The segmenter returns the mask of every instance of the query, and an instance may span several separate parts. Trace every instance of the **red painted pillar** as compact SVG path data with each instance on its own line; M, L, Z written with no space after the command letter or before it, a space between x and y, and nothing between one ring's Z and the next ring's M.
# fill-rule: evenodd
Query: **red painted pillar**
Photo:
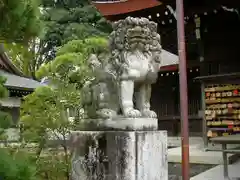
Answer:
M183 180L188 180L190 179L189 174L189 130L188 109L188 97L187 76L186 57L185 42L185 38L184 17L184 13L183 0L176 0L177 18L178 41L178 45L179 65L179 69L180 73L179 77L180 85L180 100L181 120L181 126L182 146L182 174Z

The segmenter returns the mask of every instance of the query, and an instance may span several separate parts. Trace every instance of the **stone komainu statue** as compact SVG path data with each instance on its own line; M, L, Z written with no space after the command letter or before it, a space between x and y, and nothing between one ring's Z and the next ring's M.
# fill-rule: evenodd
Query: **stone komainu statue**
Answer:
M113 32L111 33L109 41L110 45L110 57L106 59L102 60L94 54L89 58L89 61L92 66L95 76L94 82L91 86L91 91L87 92L91 94L90 102L94 102L95 112L102 118L110 118L116 116L122 116L130 118L145 117L152 118L156 118L156 113L150 110L150 105L151 85L156 81L161 62L160 54L161 54L160 36L157 32L157 24L145 18L135 18L129 17L125 19L118 21L113 24Z

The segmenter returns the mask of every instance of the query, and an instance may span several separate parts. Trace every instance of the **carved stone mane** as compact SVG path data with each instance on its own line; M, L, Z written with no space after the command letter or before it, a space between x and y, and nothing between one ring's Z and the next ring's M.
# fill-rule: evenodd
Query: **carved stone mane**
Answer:
M158 56L156 59L160 60L160 56L161 50L162 49L160 41L161 41L160 36L157 32L157 24L151 21L150 21L146 18L135 18L129 17L125 19L117 21L118 22L113 23L113 31L110 36L109 40L110 44L110 49L112 54L112 58L113 62L109 62L117 66L119 68L121 68L127 60L122 56L123 52L130 51L135 47L133 46L138 46L138 47L143 54L153 56L153 55Z

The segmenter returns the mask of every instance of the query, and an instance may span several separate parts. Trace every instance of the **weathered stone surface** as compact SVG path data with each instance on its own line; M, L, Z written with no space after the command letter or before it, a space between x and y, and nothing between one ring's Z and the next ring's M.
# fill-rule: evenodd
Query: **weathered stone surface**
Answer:
M107 127L115 129L130 130L157 130L158 128L158 119L156 118L130 118L116 117L118 118L113 118L103 121L104 126Z
M101 128L114 130L112 131L83 131L73 132L71 137L72 149L72 180L85 180L89 179L94 180L167 180L168 176L167 159L167 133L164 131L156 131L158 126L158 122L156 113L150 109L151 84L155 83L161 63L161 53L160 36L157 32L157 24L145 18L135 18L129 17L113 24L113 31L110 36L110 54L94 54L89 58L89 62L95 75L94 79L84 86L83 101L84 106L88 113L88 118L99 120L95 128L89 124L84 128L89 130Z
M164 131L116 131L118 132L110 131L98 131L92 132L88 131L78 131L72 133L71 140L73 157L72 158L72 180L89 180L87 179L96 180L168 180L167 148L167 133Z
M104 119L112 118L120 115L129 118L156 118L156 113L150 109L151 84L155 83L157 79L159 69L161 65L161 55L162 49L160 36L157 32L157 24L152 21L150 21L146 18L139 18L127 17L126 19L118 21L113 24L113 31L110 36L109 40L110 48L109 47L110 53L107 55L103 53L90 55L89 62L95 75L95 79L91 83L86 85L86 93L82 93L86 96L82 99L93 109L89 115L91 119L93 115Z

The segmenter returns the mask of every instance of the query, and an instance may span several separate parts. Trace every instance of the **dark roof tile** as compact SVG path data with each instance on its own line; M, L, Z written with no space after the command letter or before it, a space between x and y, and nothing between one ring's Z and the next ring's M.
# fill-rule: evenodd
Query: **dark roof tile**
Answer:
M8 88L21 89L29 90L33 90L38 87L43 86L45 85L39 82L32 79L27 78L18 76L17 75L11 74L2 70L0 70L0 75L6 77L7 79L6 84L5 82L5 86Z

